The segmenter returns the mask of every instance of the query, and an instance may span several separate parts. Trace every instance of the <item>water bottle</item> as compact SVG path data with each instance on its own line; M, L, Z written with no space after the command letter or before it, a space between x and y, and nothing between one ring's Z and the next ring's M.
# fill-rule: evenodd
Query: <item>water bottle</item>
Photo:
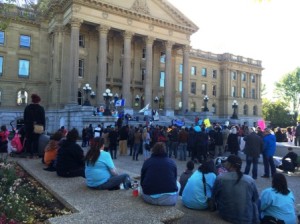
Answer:
M133 186L133 193L132 191L133 197L138 197L139 193L138 189L139 187L138 181L134 181L132 188Z

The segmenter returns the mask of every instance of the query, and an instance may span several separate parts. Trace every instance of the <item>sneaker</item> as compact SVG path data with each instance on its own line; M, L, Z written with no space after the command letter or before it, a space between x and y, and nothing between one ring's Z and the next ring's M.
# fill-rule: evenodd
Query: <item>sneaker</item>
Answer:
M124 185L124 189L128 190L128 189L132 188L131 180L129 177L125 179Z
M264 176L261 176L261 178L268 178L270 177L266 175L262 175Z

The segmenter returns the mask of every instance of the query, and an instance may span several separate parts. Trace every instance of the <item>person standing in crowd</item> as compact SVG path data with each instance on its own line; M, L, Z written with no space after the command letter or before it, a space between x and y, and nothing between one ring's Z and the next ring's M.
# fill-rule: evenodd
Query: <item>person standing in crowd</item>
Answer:
M230 133L227 140L228 147L228 151L229 150L231 154L238 155L238 152L240 149L238 137L237 129L234 125L231 129Z
M82 132L82 143L81 147L86 147L87 145L88 138L87 135L87 128L89 127L83 127Z
M92 124L89 124L88 128L87 129L87 137L86 135L87 141L87 146L89 146L91 141L92 140L94 136L94 132Z
M119 189L121 183L125 190L131 188L131 181L128 174L121 174L119 175L116 169L112 159L109 153L104 150L104 138L96 137L91 145L90 149L87 153L85 160L85 170L86 182L87 186L93 189L104 190L115 190Z
M76 142L79 138L79 134L76 128L73 128L73 129L69 131L66 137L66 139L61 142L57 155L56 167L57 175L63 177L75 177L80 176L85 177L84 170L84 153L82 149Z
M300 146L300 121L298 121L297 124L295 132L295 141L294 142L295 146Z
M147 127L146 126L143 130L142 138L143 142L143 152L144 160L147 160L150 156L150 143L151 137L150 139L150 134Z
M276 142L287 142L287 138L286 133L283 133L280 127L277 127L277 131L275 133Z
M97 137L101 137L101 133L102 131L100 123L96 128L95 126L94 133L94 137L96 138Z
M177 155L178 143L178 130L176 126L172 126L172 130L169 133L170 146L169 151L169 156L171 159L173 153L174 156L176 160L177 159Z
M135 130L133 138L133 155L132 159L138 161L139 150L142 140L142 134L139 128L136 127Z
M127 155L127 142L129 134L129 130L128 125L126 125L122 127L121 128L119 131L119 152L120 150L119 154L120 156Z
M40 125L42 125L44 130L45 130L45 124L46 126L45 119L45 111L43 107L39 104L41 100L40 96L36 95L38 94L33 94L32 93L31 98L32 103L26 106L24 112L24 124L26 140L26 149L28 153L29 153L31 158L38 155L38 142L40 135L41 134L35 133L34 132L34 126L35 124Z
M109 137L109 128L105 128L103 131L103 135L102 136L104 140L104 151L108 152L109 150L109 145L110 143L108 135Z
M201 163L206 160L208 151L208 142L209 138L208 135L205 130L205 126L203 124L200 131L199 128L195 129L196 133L195 134L195 148L197 160L196 159L197 164L198 162ZM200 126L195 126L195 128L198 127Z
M179 146L178 144L179 160L182 161L186 161L187 151L188 134L187 130L186 130L185 126L182 126L180 132L179 130L178 138Z
M133 154L134 141L135 127L133 126L129 126L128 136L128 140L127 144L128 144L130 150L129 155L130 156L134 155Z
M235 224L255 224L259 223L258 201L259 197L257 188L253 179L249 175L245 175L241 172L242 162L241 158L235 155L230 155L227 159L225 166L228 172L222 174L218 176L214 184L212 191L212 197L215 199L220 216L226 221Z
M246 165L244 174L249 174L251 166L251 162L253 164L252 173L252 177L253 179L257 179L258 162L261 152L262 154L263 148L263 142L261 138L255 132L255 128L251 127L253 128L249 128L249 134L246 136L244 138L245 143L244 154L246 154Z
M295 199L292 191L288 188L287 181L284 175L280 173L273 174L272 183L272 187L266 189L262 191L261 196L260 208L262 221L261 224L278 223L279 220L283 221L280 223L290 224L294 224L298 223L298 221L295 212ZM277 222L271 222L272 220L275 221L277 218Z
M264 171L264 175L260 177L265 178L269 178L270 176L270 170L271 168L271 173L272 177L276 172L276 169L273 158L274 155L276 150L276 139L274 135L275 134L272 134L270 129L268 128L267 127L264 131L263 144L263 157Z
M228 149L227 140L230 133L230 131L228 127L227 122L223 127L222 131L223 143L223 150L224 152L228 151Z
M179 193L179 196L182 196L182 193L188 180L191 176L193 173L194 167L194 163L191 159L190 161L188 161L186 165L186 169L181 175L179 179L179 182L181 186Z
M110 131L109 132L108 136L109 142L109 148L112 159L117 159L117 148L118 134L118 130L117 132L118 128L116 127L112 127Z
M211 160L207 161L205 161L192 175L188 180L182 194L182 201L184 205L185 206L192 209L203 210L208 208L207 199L207 198L211 198L213 185L216 179L216 175L214 172L214 162Z
M224 152L223 143L223 134L220 126L218 125L216 125L215 129L214 140L215 144L214 155L216 157L218 156L222 156Z
M177 181L177 167L174 161L168 157L164 143L158 142L153 146L152 151L151 157L145 161L142 167L141 172L141 182L142 192L141 196L145 202L155 205L168 206L176 205L178 197L179 184Z

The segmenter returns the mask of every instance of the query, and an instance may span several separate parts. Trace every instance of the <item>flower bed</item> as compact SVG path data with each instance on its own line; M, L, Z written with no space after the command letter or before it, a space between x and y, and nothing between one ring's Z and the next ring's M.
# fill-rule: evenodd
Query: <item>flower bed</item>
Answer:
M70 214L70 210L66 208L46 190L33 178L14 162L0 161L0 224L11 223L9 224L18 223L42 223L52 217L61 215Z

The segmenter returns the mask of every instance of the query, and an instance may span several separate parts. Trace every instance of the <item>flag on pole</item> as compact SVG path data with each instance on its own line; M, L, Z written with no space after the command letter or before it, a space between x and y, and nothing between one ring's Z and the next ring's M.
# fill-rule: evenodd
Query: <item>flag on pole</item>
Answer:
M121 100L117 100L115 103L115 105L116 107L125 106L125 99L119 99Z
M139 113L143 113L149 109L150 104L151 103L147 104L144 108L139 111Z

